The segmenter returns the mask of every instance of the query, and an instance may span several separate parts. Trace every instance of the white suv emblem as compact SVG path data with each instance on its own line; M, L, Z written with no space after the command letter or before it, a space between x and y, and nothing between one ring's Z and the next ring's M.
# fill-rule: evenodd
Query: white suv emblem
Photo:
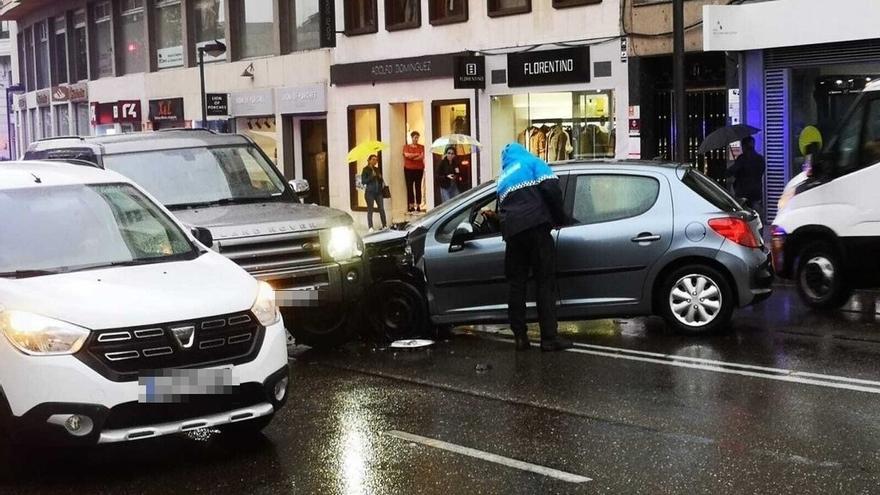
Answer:
M184 327L175 327L171 329L174 336L177 341L184 349L188 349L192 347L194 340L195 330L195 326L186 326Z

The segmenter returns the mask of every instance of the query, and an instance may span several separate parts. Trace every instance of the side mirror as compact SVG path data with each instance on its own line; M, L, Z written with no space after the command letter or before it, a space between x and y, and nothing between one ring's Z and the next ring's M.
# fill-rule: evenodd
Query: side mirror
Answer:
M301 198L307 195L310 190L310 186L307 180L301 179L295 179L288 182L296 195Z
M193 227L191 230L192 235L201 243L210 249L213 245L213 238L212 234L209 229L201 227Z
M457 226L454 232L450 243L449 252L457 252L463 250L466 242L473 238L474 234L473 226L469 221L464 221Z

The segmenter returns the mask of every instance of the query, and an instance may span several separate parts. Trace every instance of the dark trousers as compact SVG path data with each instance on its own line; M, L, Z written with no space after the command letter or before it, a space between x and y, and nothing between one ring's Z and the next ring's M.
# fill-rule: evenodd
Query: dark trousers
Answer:
M421 205L422 199L421 188L424 171L422 170L418 170L404 169L408 205Z
M365 198L367 206L367 219L369 228L373 228L373 217L374 205L375 203L375 208L379 213L383 228L386 227L386 216L384 208L384 201L381 192L368 192L365 193Z
M542 341L553 340L557 335L557 323L555 263L555 248L550 225L542 225L523 231L506 240L505 272L509 285L508 312L511 328L515 335L524 337L527 333L526 318L527 287L530 270L534 277L536 284L536 301Z

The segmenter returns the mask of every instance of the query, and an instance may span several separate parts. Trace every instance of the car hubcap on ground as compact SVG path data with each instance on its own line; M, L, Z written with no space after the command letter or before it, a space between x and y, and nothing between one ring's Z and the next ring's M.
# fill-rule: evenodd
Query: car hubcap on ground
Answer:
M803 270L801 284L808 297L815 300L820 300L826 298L832 291L835 273L834 266L830 260L822 256L817 256L810 259Z
M691 327L699 327L711 323L720 313L722 306L722 295L719 286L710 278L701 274L690 274L679 279L674 285L669 297L669 303L673 314L679 322Z

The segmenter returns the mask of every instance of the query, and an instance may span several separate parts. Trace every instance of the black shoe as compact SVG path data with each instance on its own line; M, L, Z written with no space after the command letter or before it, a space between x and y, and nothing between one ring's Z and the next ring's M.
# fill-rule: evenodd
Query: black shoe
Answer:
M571 348L573 347L573 343L565 338L557 337L552 340L544 341L541 342L541 351L560 351Z
M515 345L516 351L526 351L530 349L531 345L528 337L515 337Z

